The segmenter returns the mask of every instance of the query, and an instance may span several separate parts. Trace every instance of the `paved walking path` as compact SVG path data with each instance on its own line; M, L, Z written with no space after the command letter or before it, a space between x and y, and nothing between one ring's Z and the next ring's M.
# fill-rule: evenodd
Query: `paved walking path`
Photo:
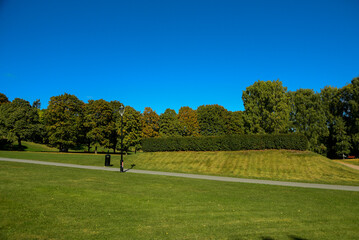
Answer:
M328 189L333 190L354 191L359 192L359 186L354 186L334 185L324 184L306 183L292 182L278 181L264 180L250 179L240 178L226 177L203 175L179 173L166 172L154 171L141 170L129 169L125 171L127 172L141 174L159 175L166 176L170 176L187 178L219 181L230 182L249 183L260 184L275 185L279 186L300 187L305 188ZM0 161L4 161L25 163L45 165L55 166L76 168L98 170L111 171L120 172L120 168L119 168L92 166L81 165L61 163L40 161L5 158L0 158Z

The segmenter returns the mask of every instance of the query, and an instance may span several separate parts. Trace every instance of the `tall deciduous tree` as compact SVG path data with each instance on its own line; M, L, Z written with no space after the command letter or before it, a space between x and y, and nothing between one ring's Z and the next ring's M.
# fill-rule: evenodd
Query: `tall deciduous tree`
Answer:
M159 115L149 107L146 107L142 115L142 137L145 138L154 137L158 137L159 135Z
M243 100L245 109L244 118L246 133L283 133L288 131L290 106L289 108L289 98L287 92L287 88L282 86L282 82L278 80L274 81L259 81L248 87L243 92L242 98Z
M309 143L309 147L311 150L322 154L326 152L325 139L329 134L326 118L325 110L321 100L320 94L316 93L310 89L300 89L294 92L289 92L292 108L291 112L290 112L291 130L295 132L302 133L308 138Z
M352 152L355 155L359 155L359 77L352 79L351 84L346 86L341 89L342 99L344 106L344 112L343 117L346 122L346 125L351 138Z
M180 136L180 129L181 131L180 123L177 117L175 110L171 109L166 109L165 112L160 115L159 122L159 130L160 136Z
M243 134L245 133L244 124L243 114L245 114L241 111L236 111L234 112L228 112L229 114L229 120L227 124L227 130L228 134L236 135L237 134Z
M350 141L350 137L347 133L345 123L342 117L335 117L334 123L333 126L333 135L335 142L334 150L335 150L336 157L341 157L344 155L348 155L350 152L351 146L352 148Z
M326 124L329 131L329 136L326 138L325 145L327 149L327 156L333 158L338 157L337 150L337 141L343 137L341 136L336 136L337 133L343 131L333 130L336 128L336 124L343 122L344 102L342 98L342 90L335 87L327 86L322 89L320 93L322 105L326 116ZM344 126L340 126L339 129L343 127ZM346 126L345 127L346 130Z
M126 151L131 147L135 147L135 151L140 148L140 143L142 138L141 135L142 131L141 113L133 108L129 106L125 106L125 111L123 117L123 137L124 137L123 141L124 147ZM120 141L118 141L118 149L120 149ZM120 131L120 127L118 130Z
M213 105L203 105L197 108L197 116L200 130L200 134L203 136L216 136L223 135L227 133L227 128L228 112L224 107L217 104Z
M120 107L124 105L120 102L116 100L115 101L111 101L110 103L112 110L113 119L113 123L111 126L111 131L109 139L109 143L108 148L113 149L114 154L115 153L117 148L118 148L118 145L120 137L120 131L121 123L120 119L121 117L119 111Z
M16 98L10 103L0 105L0 127L2 131L2 135L11 140L17 140L19 146L21 147L22 140L28 140L33 139L35 135L39 134L39 116L36 108L31 107L30 103L28 101L18 98Z
M48 106L47 110L44 115L44 118L49 138L49 143L54 146L58 147L60 151L68 151L69 147L73 147L80 143L80 142L83 137L83 113L84 103L78 99L75 95L71 95L66 93L58 96L51 97Z
M84 127L87 129L86 134L86 138L89 149L91 144L95 146L95 153L97 153L97 147L102 146L106 147L109 146L110 134L114 123L113 120L113 112L110 103L102 99L97 100L89 100L85 106Z
M197 117L197 112L191 108L187 106L180 108L177 116L180 124L180 134L183 136L199 136L199 125Z

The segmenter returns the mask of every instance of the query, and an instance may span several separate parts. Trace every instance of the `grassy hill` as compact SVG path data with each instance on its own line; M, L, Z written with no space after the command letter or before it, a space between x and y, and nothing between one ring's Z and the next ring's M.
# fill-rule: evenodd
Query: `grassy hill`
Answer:
M359 171L341 165L320 155L310 152L279 150L266 150L262 151L245 151L223 152L165 152L132 154L125 156L125 168L130 168L132 164L135 169L153 170L175 172L202 174L248 178L308 182L353 185L359 185ZM104 154L55 153L19 152L0 151L0 157L4 157L28 159L69 163L100 166L104 166ZM119 167L120 159L120 155L116 155L112 154L111 162L115 167Z

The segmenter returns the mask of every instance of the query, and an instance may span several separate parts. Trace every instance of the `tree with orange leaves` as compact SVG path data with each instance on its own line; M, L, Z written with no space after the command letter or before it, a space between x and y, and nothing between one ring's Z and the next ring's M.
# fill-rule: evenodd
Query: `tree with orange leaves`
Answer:
M180 131L182 136L199 136L199 126L197 118L197 114L196 111L191 108L187 106L179 108L178 117L180 123L181 129Z

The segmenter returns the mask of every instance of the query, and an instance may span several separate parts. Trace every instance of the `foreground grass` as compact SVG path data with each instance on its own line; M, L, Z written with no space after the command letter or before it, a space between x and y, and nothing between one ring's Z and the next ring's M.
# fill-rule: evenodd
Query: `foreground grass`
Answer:
M249 178L291 181L309 182L352 185L359 185L359 171L343 166L324 157L310 152L304 152L280 150L268 150L264 151L246 151L224 152L174 152L142 153L125 156L125 167L130 168L132 164L135 169L155 170L162 171L190 173ZM5 157L37 160L100 166L104 166L104 154L86 154L52 153L14 152L0 151L0 156ZM119 167L120 155L112 155L111 163L116 167Z
M251 184L230 183L159 176L86 170L17 163L0 162L0 239L208 239L332 239L357 239L359 232L357 225L359 218L358 192L352 192L297 188Z

